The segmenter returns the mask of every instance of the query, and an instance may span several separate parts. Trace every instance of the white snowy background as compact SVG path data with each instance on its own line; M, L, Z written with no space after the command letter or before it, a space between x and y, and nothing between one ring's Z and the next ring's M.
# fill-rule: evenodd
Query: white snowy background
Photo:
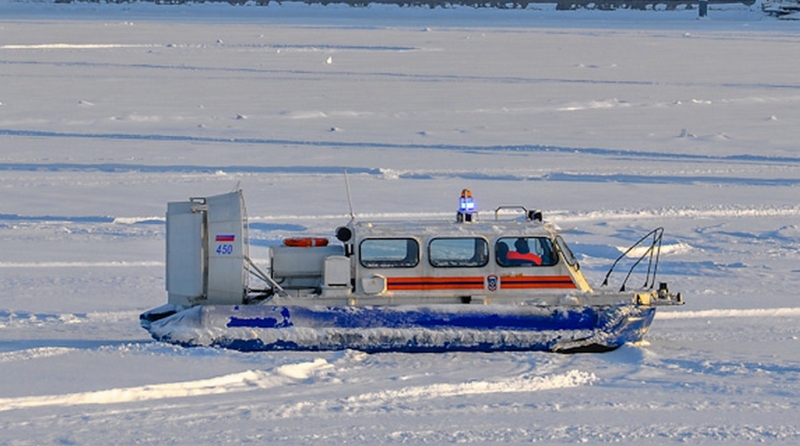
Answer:
M591 11L362 8L275 3L268 7L119 5L0 1L0 444L345 444L440 443L797 444L800 440L800 252L800 25L763 16L757 6L714 8L700 21L695 11ZM667 230L659 277L687 299L684 308L660 310L645 343L604 354L563 355L542 353L365 354L353 351L317 353L243 353L210 349L187 349L152 342L138 324L138 313L164 303L164 214L167 202L244 189L252 225L253 257L263 263L269 246L290 235L329 235L349 217L342 169L349 171L356 214L366 217L453 218L460 189L470 187L486 217L497 204L520 204L539 209L563 229L591 282L597 285L620 250L657 225Z

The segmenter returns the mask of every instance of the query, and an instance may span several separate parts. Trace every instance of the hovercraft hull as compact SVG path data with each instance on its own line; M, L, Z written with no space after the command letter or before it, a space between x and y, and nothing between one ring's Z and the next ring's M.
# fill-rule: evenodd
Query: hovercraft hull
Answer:
M298 350L311 351L353 349L368 352L525 351L592 352L612 350L628 342L639 342L647 331L655 314L655 307L629 304L604 306L477 306L469 305L332 307L279 305L214 305L193 307L155 321L150 321L143 315L142 324L156 340L191 347L206 346L248 351Z

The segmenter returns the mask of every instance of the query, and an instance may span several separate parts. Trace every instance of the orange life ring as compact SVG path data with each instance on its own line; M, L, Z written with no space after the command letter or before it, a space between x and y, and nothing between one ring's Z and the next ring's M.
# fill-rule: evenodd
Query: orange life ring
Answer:
M304 238L288 238L283 240L283 245L290 247L318 247L327 246L329 241L325 238L306 237Z

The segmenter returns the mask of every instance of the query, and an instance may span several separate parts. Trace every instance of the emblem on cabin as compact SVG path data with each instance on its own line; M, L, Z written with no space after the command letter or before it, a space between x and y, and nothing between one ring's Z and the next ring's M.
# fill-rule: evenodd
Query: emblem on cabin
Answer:
M493 292L497 290L498 286L498 277L495 275L491 275L487 277L487 280L488 290Z

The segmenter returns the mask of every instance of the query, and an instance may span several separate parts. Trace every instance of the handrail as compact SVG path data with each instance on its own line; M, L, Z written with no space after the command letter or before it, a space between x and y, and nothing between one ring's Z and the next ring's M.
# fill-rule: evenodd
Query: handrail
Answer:
M624 279L619 291L624 292L626 285L634 270L645 258L649 256L645 282L642 288L653 288L655 284L659 259L661 250L664 228L659 227L652 230L632 245L615 260L605 277L601 286L608 286L608 279L620 261L628 255L632 250L640 245L649 238L652 237L650 245L640 257L633 263Z
M525 219L529 221L537 221L542 222L543 219L542 212L537 210L529 210L525 207L520 205L501 205L495 209L494 214L495 220L498 221L499 219L499 214L501 210L506 210L514 209L522 211Z
M523 214L523 215L527 216L528 212L528 211L524 206L518 205L503 205L499 206L495 209L494 214L495 220L499 220L499 212L502 210L508 210L513 209L522 210Z

